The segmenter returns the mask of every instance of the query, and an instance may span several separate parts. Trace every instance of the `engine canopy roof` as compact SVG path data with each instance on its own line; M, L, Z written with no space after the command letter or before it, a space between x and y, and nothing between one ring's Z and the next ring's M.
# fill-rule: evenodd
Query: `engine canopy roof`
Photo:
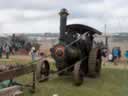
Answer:
M84 33L88 32L92 35L95 34L102 35L102 32L101 32L96 29L86 25L80 24L69 24L71 25L67 25L66 28L66 32L75 32L80 34L84 34Z

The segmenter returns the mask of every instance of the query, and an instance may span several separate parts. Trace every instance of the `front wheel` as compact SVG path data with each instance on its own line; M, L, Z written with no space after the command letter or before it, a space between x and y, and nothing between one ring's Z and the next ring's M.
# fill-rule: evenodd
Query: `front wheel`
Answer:
M37 65L36 74L37 79L39 82L48 80L49 75L50 71L50 66L48 61L46 60L43 61L39 64Z

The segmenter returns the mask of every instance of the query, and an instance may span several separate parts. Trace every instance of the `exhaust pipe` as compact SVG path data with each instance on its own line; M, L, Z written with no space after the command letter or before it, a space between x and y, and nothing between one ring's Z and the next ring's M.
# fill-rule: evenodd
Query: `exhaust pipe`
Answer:
M67 10L67 9L64 8L60 10L62 11L59 12L60 18L60 35L59 39L60 41L64 41L66 28L67 21L67 17L69 14Z

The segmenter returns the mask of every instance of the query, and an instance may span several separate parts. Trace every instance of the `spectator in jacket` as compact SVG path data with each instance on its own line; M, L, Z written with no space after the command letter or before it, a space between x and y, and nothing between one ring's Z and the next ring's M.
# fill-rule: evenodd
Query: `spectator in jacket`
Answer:
M112 52L114 64L117 65L118 62L121 54L120 55L120 51L119 48L113 48Z

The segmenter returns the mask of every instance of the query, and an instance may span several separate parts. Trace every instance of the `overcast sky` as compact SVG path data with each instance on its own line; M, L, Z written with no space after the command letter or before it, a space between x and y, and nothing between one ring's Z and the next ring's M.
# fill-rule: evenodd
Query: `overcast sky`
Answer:
M107 24L107 31L112 32L120 32L120 31L124 32L128 32L128 1L126 0L0 0L0 32L5 33L35 33L54 32L59 32L59 17L58 12L59 12L61 8L67 8L70 14L68 17L68 24L75 23L80 23L88 25L93 27L103 32L104 30L104 24Z

